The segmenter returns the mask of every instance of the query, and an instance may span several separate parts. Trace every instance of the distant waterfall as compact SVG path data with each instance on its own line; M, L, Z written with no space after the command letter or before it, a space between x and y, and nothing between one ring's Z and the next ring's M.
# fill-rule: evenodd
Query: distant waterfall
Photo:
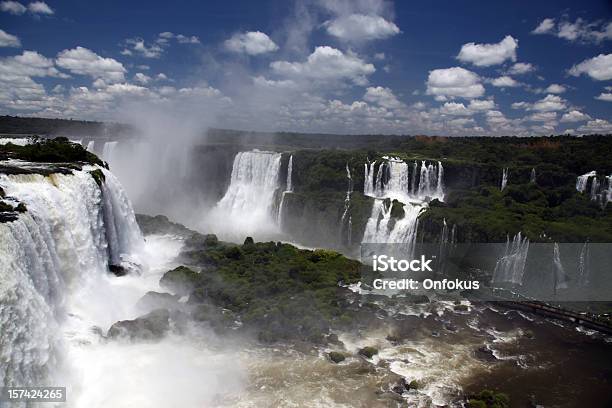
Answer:
M90 140L87 145L86 150L92 153L96 152L94 150L95 146L95 142L94 140Z
M500 190L502 191L506 188L508 180L508 168L504 168L502 171L502 176Z
M536 182L536 172L535 168L532 168L530 176L530 183L535 184Z
M292 171L293 165L293 156L291 155L288 162L287 172L286 187L285 192L284 190L281 197L281 201L279 205L277 217L277 222L279 226L282 224L282 220L284 208L285 198L287 193L293 192L292 175L293 169Z
M559 289L567 289L568 285L567 274L561 260L560 249L558 243L554 243L553 252L553 257L552 270L554 290L555 294Z
M353 191L353 181L349 166L347 161L346 165L347 185L348 185L344 203L344 208L343 213L341 217L340 227L341 241L343 238L343 232L346 231L346 240L347 246L350 246L352 242L352 218L349 213L350 211L351 196Z
M113 154L117 146L118 142L116 141L112 141L110 142L106 142L103 147L102 156L102 160L106 161L107 162L111 162L112 160Z
M592 171L577 177L576 186L576 191L583 193L588 193L591 200L599 202L605 208L608 202L612 201L612 175L606 176L599 180L596 171Z
M419 166L415 160L412 166L412 171L407 163L397 158L384 157L374 177L376 161L365 165L364 194L376 198L370 217L366 225L362 243L403 243L414 244L418 225L418 217L421 212L426 209L428 201L435 199L442 201L444 197L443 167L440 162L434 163L422 161ZM391 200L398 200L403 206L404 216L398 219L391 216L393 204Z
M590 283L590 256L589 243L585 242L582 248L579 257L578 266L578 270L579 276L578 276L580 287L588 287Z
M105 169L97 168L103 172L106 179L103 189L99 187L94 179L87 171L95 168L87 165L83 171L74 171L72 175L54 174L47 177L40 175L0 175L0 186L8 196L26 205L27 212L20 214L15 221L0 223L0 385L12 386L55 384L53 378L61 362L59 325L65 316L64 306L71 287L93 275L107 274L110 263L129 258L133 260L144 243L130 204L113 175Z
M230 233L237 239L247 234L253 234L264 229L277 229L278 215L277 199L281 187L280 183L281 153L254 150L239 153L235 156L232 169L230 184L224 196L217 204L214 210L214 218L219 222L218 229L222 231L231 229Z
M524 239L519 231L513 238L512 243L507 238L504 254L497 262L493 273L492 284L510 283L516 285L521 285L522 283L529 247L529 240L525 237Z

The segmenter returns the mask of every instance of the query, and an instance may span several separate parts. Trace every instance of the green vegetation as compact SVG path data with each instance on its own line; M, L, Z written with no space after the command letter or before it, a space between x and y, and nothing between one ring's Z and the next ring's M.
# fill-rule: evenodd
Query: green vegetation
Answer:
M4 160L10 158L33 162L60 163L84 163L101 165L105 165L97 156L89 152L80 145L70 142L66 137L58 137L54 139L38 139L33 143L23 146L15 145L11 143L4 145L0 145L0 160Z
M95 169L97 170L90 171L89 174L91 174L97 184L101 187L102 185L105 181L105 176L101 169Z
M248 238L242 246L219 242L212 246L204 245L186 252L182 256L187 263L200 266L202 270L199 274L183 266L166 273L160 282L163 286L191 291L189 302L193 304L211 304L228 310L238 315L247 329L255 332L260 341L267 342L295 339L324 342L327 333L332 325L346 322L345 310L341 307L343 293L349 291L338 286L338 282L355 283L360 277L360 263L346 258L336 252L324 250L301 250L287 244L270 242L257 244ZM191 243L213 243L211 237L202 236Z
M345 360L346 358L344 354L340 352L333 351L328 353L328 356L332 362L336 363L336 364L341 362Z
M467 408L509 408L510 404L509 397L505 394L489 390L484 390L477 394L468 398Z

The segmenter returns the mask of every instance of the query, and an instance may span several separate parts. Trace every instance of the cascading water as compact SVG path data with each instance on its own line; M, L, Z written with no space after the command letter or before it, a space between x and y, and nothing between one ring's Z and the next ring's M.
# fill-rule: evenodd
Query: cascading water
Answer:
M344 203L344 208L343 213L341 217L340 227L341 241L343 240L343 232L346 231L346 245L350 246L352 242L352 218L349 213L350 211L351 197L353 190L353 181L349 166L347 161L346 165L346 169L347 181L348 185Z
M411 175L408 164L397 158L383 157L383 161L378 167L376 178L374 176L376 162L365 164L364 194L376 198L370 217L366 225L362 243L405 243L413 245L416 239L419 214L427 208L427 202L434 199L444 200L443 167L440 162L434 163L421 162L420 167L414 162ZM403 204L404 217L396 218L391 216L393 205L392 200L396 200Z
M94 140L90 140L87 144L86 150L90 152L90 153L94 153L95 143L95 141Z
M135 221L133 211L115 178L108 170L99 167L87 166L81 171L75 171L71 174L52 174L46 177L38 174L16 175L0 175L0 185L7 196L24 204L28 211L20 214L16 220L0 224L0 344L0 385L56 385L53 379L61 369L62 336L59 328L67 317L71 301L69 294L88 277L108 275L108 266L115 260L123 260L130 254L133 261L144 242ZM88 171L96 169L102 171L106 180L102 190Z
M612 175L606 176L600 181L597 177L597 171L592 171L577 177L576 186L576 190L582 193L589 193L590 199L599 202L604 209L606 207L608 202L612 200ZM589 186L589 181L590 183L590 189Z
M103 160L107 162L111 162L112 160L114 151L117 146L118 142L116 141L112 141L110 142L106 142L103 147L102 156L102 160Z
M293 164L293 156L291 155L288 162L287 173L286 188L283 192L281 197L281 201L279 205L277 220L278 225L281 226L282 222L283 213L285 200L285 197L287 193L293 192L292 178Z
M536 184L536 172L535 168L532 168L530 175L530 183Z
M568 289L568 281L567 274L561 260L560 249L558 243L554 243L553 251L552 268L553 286L555 295L559 289Z
M279 188L279 178L281 163L281 153L253 150L255 151L241 152L236 155L233 164L230 184L226 193L213 210L209 221L213 224L217 223L215 230L230 234L230 238L243 239L245 235L253 235L257 233L278 233L277 222L277 203Z
M502 171L502 176L500 190L502 191L506 188L508 180L508 168L504 168Z
M503 256L497 262L493 273L492 284L497 284L510 283L514 285L521 285L522 283L527 258L529 249L529 240L521 236L521 231L514 236L511 244L508 237Z

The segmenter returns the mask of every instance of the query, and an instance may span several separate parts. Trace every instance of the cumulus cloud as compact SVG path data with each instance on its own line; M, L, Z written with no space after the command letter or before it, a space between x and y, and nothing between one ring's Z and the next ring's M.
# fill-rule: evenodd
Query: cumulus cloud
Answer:
M479 76L473 72L460 67L453 67L445 69L437 69L430 71L426 84L427 86L427 94L435 96L438 100L443 100L448 98L452 99L458 97L469 99L477 98L483 95L485 91Z
M546 93L553 94L560 94L566 92L567 88L562 85L558 84L551 84L544 90Z
M492 110L495 108L495 104L493 100L478 100L474 99L469 102L468 108L472 111L485 111Z
M270 65L272 71L279 75L299 79L335 80L342 79L348 79L359 85L363 85L367 84L367 76L375 72L375 67L371 64L364 61L354 54L349 53L345 54L340 50L327 46L320 46L315 48L314 52L310 54L305 62L274 61Z
M612 133L612 124L606 120L600 119L596 119L588 121L585 125L578 128L577 130L585 134L596 133Z
M544 34L551 33L553 30L555 26L555 19L550 18L546 18L541 21L541 23L531 32L534 34Z
M28 10L32 13L37 14L41 14L52 15L55 13L54 12L45 2L41 1L36 1L28 4Z
M594 98L597 99L599 99L597 100L612 102L612 93L608 92L603 92L598 96Z
M160 58L164 50L163 50L162 46L156 43L147 45L143 39L139 38L133 38L125 40L126 47L122 50L121 54L129 56L135 54L137 54L145 58Z
M563 115L560 120L562 122L576 122L585 121L590 119L592 118L588 115L583 113L577 110L571 110Z
M600 54L597 56L586 60L574 66L569 70L569 74L576 77L585 74L591 77L592 79L601 81L612 79L612 54Z
M498 87L518 87L521 85L519 82L508 76L501 76L490 81L493 86Z
M456 58L465 63L470 63L477 66L484 67L502 64L505 60L516 61L516 50L518 47L518 40L509 35L498 43L490 44L477 44L473 42L464 44Z
M525 118L525 120L535 122L547 122L549 123L556 120L557 116L557 112L536 112L538 113L534 113L529 116Z
M146 84L150 82L151 81L151 77L145 74L139 72L134 75L134 81L135 81L142 84Z
M119 82L123 81L126 70L121 63L112 58L105 58L98 55L92 51L83 47L77 46L76 48L62 51L57 55L56 63L58 66L76 74L89 76L95 79L101 79L110 83Z
M612 22L605 22L599 21L590 23L581 18L577 18L574 22L564 19L557 22L552 18L546 18L531 32L534 34L546 34L561 38L571 42L594 43L599 43L603 41L612 39Z
M225 41L225 47L229 50L236 53L242 53L250 55L258 55L276 51L279 47L272 41L268 35L259 31L249 31L251 32L240 33L236 33L229 39Z
M47 58L35 51L25 51L20 55L11 57L7 57L0 59L0 79L8 81L25 77L55 77L64 78L67 76L59 72L54 66L53 60Z
M405 106L397 98L393 93L391 89L384 87L377 86L379 87L368 87L364 95L363 99L368 102L374 103L380 106L390 109L394 109L399 108Z
M440 113L448 115L459 116L471 116L474 112L469 109L462 103L450 102L446 102L440 109Z
M328 33L333 36L346 41L353 41L357 42L362 41L382 39L396 35L400 33L399 27L394 23L380 16L374 15L352 14L350 15L341 17L328 21L324 25Z
M13 47L17 48L21 47L21 43L18 37L10 34L1 29L0 30L0 47Z
M535 71L535 66L530 63L527 63L520 62L513 64L508 71L508 74L513 75L521 75Z
M20 15L26 12L27 8L22 4L16 1L3 1L1 2L0 3L0 10L16 15Z
M529 109L544 112L549 112L563 110L566 108L566 101L562 98L556 95L549 94L545 97L535 102Z

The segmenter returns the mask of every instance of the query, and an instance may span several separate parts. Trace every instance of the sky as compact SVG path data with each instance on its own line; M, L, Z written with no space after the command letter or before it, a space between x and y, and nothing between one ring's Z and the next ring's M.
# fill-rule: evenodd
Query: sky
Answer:
M522 135L612 133L612 2L608 1L407 1L360 0L234 1L62 1L1 1L0 6L0 114L97 120L129 121L131 115L146 120L146 113L161 112L204 122L209 126L248 130L316 132L351 134Z

